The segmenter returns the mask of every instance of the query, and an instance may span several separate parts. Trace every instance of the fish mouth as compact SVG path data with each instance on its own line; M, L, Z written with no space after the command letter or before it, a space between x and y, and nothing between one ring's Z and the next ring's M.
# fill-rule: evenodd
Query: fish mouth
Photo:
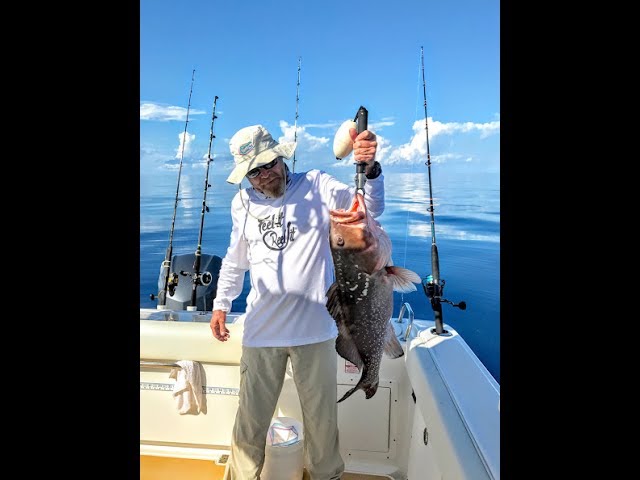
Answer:
M330 238L331 248L335 250L345 250L363 253L369 251L374 251L377 247L377 241L371 233L369 226L369 221L366 208L364 201L364 197L360 194L356 194L352 202L351 206L348 210L340 209L330 211Z
M356 193L352 202L351 206L348 210L340 209L330 211L330 218L332 222L343 225L356 225L364 223L366 216L366 208L362 194Z

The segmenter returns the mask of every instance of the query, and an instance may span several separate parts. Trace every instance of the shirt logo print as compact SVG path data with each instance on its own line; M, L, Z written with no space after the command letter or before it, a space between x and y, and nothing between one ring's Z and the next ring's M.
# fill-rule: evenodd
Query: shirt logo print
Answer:
M258 228L262 236L263 242L268 249L277 251L282 250L291 242L295 241L295 236L297 229L289 221L286 225L286 231L282 231L284 216L284 212L280 212L259 220Z

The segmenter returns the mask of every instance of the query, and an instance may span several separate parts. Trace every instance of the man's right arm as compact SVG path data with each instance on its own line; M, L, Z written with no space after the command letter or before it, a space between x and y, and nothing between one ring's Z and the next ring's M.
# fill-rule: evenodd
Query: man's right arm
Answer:
M243 288L245 273L249 268L247 243L239 226L244 224L238 209L234 207L238 204L240 192L238 193L232 202L232 231L230 237L230 242L220 268L216 290L216 296L213 302L213 310L210 324L214 337L224 342L228 337L228 330L225 325L227 312L231 309L232 301L239 296Z

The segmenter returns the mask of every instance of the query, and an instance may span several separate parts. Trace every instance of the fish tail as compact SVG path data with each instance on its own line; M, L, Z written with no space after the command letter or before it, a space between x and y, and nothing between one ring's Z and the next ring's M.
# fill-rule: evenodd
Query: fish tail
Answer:
M338 403L342 402L358 390L361 389L365 392L366 399L371 398L377 391L379 383L377 380L375 383L364 383L361 379L355 387L346 392L337 402Z
M366 385L363 386L363 390L365 391L366 399L368 399L372 397L377 391L379 383L375 382L374 384L370 384Z
M350 396L356 391L357 391L359 387L357 386L356 386L345 393L342 398L341 398L336 402L339 403L343 401Z

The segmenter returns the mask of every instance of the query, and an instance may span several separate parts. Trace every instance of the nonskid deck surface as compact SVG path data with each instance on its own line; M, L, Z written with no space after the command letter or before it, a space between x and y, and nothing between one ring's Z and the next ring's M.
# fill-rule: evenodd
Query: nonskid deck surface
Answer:
M384 476L370 475L364 474L344 472L340 480L380 480L387 479L390 477ZM305 469L302 480L309 480L310 478L308 473Z
M225 469L224 465L218 465L214 462L210 460L201 460L154 456L140 455L140 480L174 480L178 479L187 480L222 480Z
M141 455L140 458L140 480L223 480L224 471L225 469L224 465L217 465L214 461ZM344 473L341 480L381 480L389 477L383 476L371 475L351 473ZM302 480L309 480L309 474L305 471Z

